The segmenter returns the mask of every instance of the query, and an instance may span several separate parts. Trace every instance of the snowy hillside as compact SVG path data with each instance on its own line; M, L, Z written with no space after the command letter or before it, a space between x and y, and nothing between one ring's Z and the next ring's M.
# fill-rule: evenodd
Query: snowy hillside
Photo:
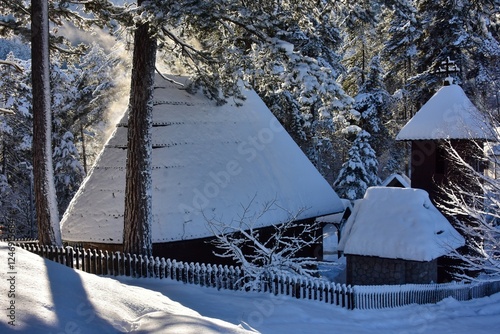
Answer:
M225 291L189 285L168 280L121 278L104 278L80 272L46 260L20 249L16 249L15 283L12 288L8 279L8 252L6 243L0 243L0 262L3 266L2 271L0 302L4 311L0 325L0 333L112 333L127 332L150 333L267 333L271 334L318 333L485 333L495 333L500 327L500 294L476 300L461 302L449 298L435 305L418 305L386 310L348 310L314 301L298 300L286 297L274 297L266 294ZM15 306L15 328L8 324L9 319L5 310L12 300ZM16 296L11 298L8 293L13 288Z
M0 325L0 332L5 333L13 329L23 333L57 333L61 330L66 333L111 333L136 331L151 333L240 333L247 332L237 326L215 319L204 317L198 313L173 301L161 293L138 287L128 286L110 278L103 278L71 269L42 258L20 249L16 249L16 260L14 297L10 298L6 292L12 290L9 282L2 276L1 304L4 309L13 301L15 306L15 328L7 323L12 320L3 316ZM8 251L6 243L0 242L1 263L7 265L7 257Z

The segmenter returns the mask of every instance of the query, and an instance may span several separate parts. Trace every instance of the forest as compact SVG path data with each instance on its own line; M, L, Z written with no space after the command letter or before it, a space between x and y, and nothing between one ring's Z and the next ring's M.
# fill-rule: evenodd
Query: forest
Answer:
M58 214L62 215L96 158L119 117L127 108L130 89L135 27L146 23L156 44L156 67L163 72L193 76L193 90L201 90L222 104L231 96L240 94L238 83L242 82L256 91L340 197L354 200L362 197L368 187L376 185L393 172L406 173L408 169L408 148L405 143L394 141L398 131L442 84L447 74L440 70L442 62L453 59L458 68L451 74L479 110L492 115L500 114L500 0L361 0L355 1L309 0L255 1L233 0L159 0L131 2L100 0L49 0L48 16L50 21L50 99L52 118L52 155ZM33 176L33 113L31 72L30 1L4 0L0 5L0 224L16 223L16 237L36 237Z

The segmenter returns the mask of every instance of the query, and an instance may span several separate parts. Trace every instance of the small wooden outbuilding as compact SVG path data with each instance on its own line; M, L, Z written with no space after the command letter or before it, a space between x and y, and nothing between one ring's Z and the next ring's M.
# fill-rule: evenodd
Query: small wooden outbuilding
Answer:
M364 198L356 202L354 209L345 226L339 247L346 257L346 283L354 285L378 285L415 283L422 284L435 283L439 281L437 259L464 245L464 239L450 224L447 220L432 204L427 193L421 189L381 187L371 187L366 192Z

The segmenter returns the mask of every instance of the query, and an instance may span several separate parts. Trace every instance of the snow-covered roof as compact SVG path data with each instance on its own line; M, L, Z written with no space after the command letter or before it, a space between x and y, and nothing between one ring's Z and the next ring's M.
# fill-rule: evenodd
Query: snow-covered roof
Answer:
M381 184L381 186L388 187L395 186L393 185L398 184L405 188L410 188L411 180L405 175L394 173L387 177Z
M400 131L396 138L398 140L426 140L449 139L492 139L491 128L485 118L472 103L466 95L461 87L452 83L451 85L441 87L421 108Z
M246 213L247 217L260 212L265 204L275 200L276 206L267 212L255 223L254 227L261 227L284 222L292 215L304 210L297 218L302 219L343 211L343 206L336 194L303 153L254 91L245 90L246 101L238 101L231 99L224 106L218 106L202 94L191 95L184 89L157 76L155 83L153 118L153 168L152 172L153 222L152 230L153 242L165 242L200 238L212 236L212 232L206 226L207 219L214 218L229 224L244 213L243 207L252 205ZM63 240L112 243L122 243L127 135L125 115L89 175L70 204L61 222ZM187 81L177 77L177 81ZM237 107L236 102L243 104Z
M431 202L428 195L424 190L409 188L372 187L367 190L363 199L356 202L353 212L345 225L338 248L346 254L372 256L419 261L429 261L447 254L453 249L464 245L464 239L451 225L448 221L435 207Z

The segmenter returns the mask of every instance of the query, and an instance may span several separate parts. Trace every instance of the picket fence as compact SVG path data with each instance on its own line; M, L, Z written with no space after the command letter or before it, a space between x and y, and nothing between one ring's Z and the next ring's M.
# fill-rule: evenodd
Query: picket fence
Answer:
M280 275L268 275L261 278L261 284L253 288L253 291L293 297L299 299L309 299L340 306L349 309L371 309L392 308L412 304L422 304L435 303L448 297L452 297L458 300L467 300L491 295L500 291L500 281L493 281L470 284L461 283L388 285L374 286L352 286L298 276ZM220 289L237 290L250 290L244 283L244 272L239 266L226 266L210 264L188 263L174 260L155 257L146 257L107 251L66 247L45 246L26 240L14 243L19 247L48 259L72 268L84 271L88 273L107 276L130 276L138 278L147 278L170 279L192 284Z

